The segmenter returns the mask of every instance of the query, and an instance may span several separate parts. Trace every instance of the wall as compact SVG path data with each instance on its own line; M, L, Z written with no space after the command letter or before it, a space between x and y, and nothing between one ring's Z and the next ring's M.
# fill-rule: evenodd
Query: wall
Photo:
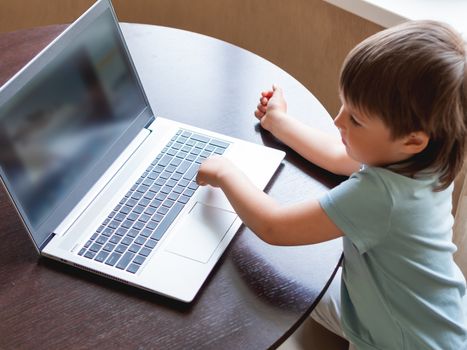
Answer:
M114 5L120 21L155 24L185 29L209 35L232 43L256 53L281 67L300 81L319 99L333 116L338 111L340 103L337 94L337 82L340 66L346 54L353 46L364 38L383 28L320 0L150 0L114 0ZM50 24L70 22L81 14L94 1L88 0L0 0L0 32Z

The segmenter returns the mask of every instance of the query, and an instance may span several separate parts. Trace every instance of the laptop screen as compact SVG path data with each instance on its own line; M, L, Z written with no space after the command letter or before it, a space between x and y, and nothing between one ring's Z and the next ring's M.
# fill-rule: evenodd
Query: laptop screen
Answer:
M88 174L148 105L126 54L110 9L107 9L74 39L62 47L60 52L6 101L0 107L0 162L3 174L32 227L36 228L50 216L54 209L69 196L80 180Z

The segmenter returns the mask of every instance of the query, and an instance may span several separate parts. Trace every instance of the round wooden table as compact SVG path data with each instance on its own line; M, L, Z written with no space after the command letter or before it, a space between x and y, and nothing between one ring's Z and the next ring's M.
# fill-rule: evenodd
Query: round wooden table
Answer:
M310 313L336 269L342 253L341 239L311 246L291 247L270 246L258 239L249 229L242 227L193 302L184 304L103 278L38 256L3 188L0 195L0 348L5 349L124 349L263 349L276 347L286 339ZM343 180L311 164L279 142L270 134L261 129L253 114L261 92L276 83L283 87L290 113L321 129L332 133L336 132L330 117L316 98L295 79L273 64L250 52L216 39L190 32L157 26L134 24L122 24L122 30L153 109L158 115L246 140L285 150L288 155L265 191L282 203L292 203L319 196ZM67 26L59 25L0 34L0 85L8 79Z

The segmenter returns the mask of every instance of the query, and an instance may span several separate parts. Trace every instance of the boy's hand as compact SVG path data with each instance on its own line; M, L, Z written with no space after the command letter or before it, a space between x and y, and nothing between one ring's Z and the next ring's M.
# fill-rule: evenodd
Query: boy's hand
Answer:
M221 156L211 156L202 163L199 169L196 180L197 184L201 186L208 185L215 187L221 187L222 178L229 175L235 170L235 166L227 159Z
M283 93L281 88L273 84L272 90L262 92L261 95L260 102L257 107L255 111L255 116L260 120L262 127L270 132L277 120L285 115L287 111L287 104L283 96Z

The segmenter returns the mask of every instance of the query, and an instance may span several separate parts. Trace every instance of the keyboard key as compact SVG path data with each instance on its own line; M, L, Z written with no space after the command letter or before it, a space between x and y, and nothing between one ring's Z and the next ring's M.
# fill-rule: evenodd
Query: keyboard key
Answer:
M88 249L93 252L98 252L102 246L102 245L95 243Z
M112 266L114 266L121 256L122 255L115 252L111 254L110 255L106 261L105 260L105 264Z
M147 247L151 249L155 247L157 245L157 241L152 239L150 239L145 243L145 247Z
M103 250L110 252L113 251L114 247L115 249L115 244L109 243L107 243L103 248Z
M166 179L170 178L171 175L172 174L167 171L164 171L164 172L160 174L160 178L162 179Z
M154 214L156 210L156 209L150 206L144 211L144 214L150 215L150 216Z
M172 180L176 181L181 180L179 179L183 176L181 175L183 174L176 173L172 174L171 179Z
M139 205L143 206L144 208L148 206L147 205L150 203L150 199L149 199L145 197L141 199L139 203ZM151 193L153 192L148 192Z
M146 228L141 231L140 236L148 238L146 237L148 237L152 234L152 230L156 227L155 226L151 229L150 227L146 226Z
M129 215L128 216L128 220L135 221L137 220L138 216L139 215L133 212Z
M192 190L188 188L183 192L183 195L190 197L194 194L194 190Z
M176 201L179 195L180 194L178 194L174 192L172 192L168 197L169 200Z
M179 151L176 156L179 158L184 159L186 157L187 153L182 151Z
M187 160L191 162L194 162L196 158L196 155L190 154L186 157L186 161Z
M146 247L143 247L139 253L141 255L145 257L149 256L149 254L150 254L152 250Z
M184 160L178 168L177 168L176 172L179 173L183 174L184 173L187 171L191 164L190 162L185 160L185 162Z
M160 240L163 235L167 230L172 223L183 208L183 204L177 202L167 214L165 217L158 226L152 235L151 238L158 240Z
M166 193L161 193L157 194L156 199L160 201L164 201L166 197L166 194L170 192L170 191Z
M108 224L109 227L113 229L116 229L119 225L120 223L118 221L114 220Z
M159 162L158 165L161 166L165 167L166 166L171 162L172 158L171 156L165 155L164 155Z
M120 253L124 253L128 247L129 246L122 244L120 244L116 247L115 252Z
M96 239L96 243L103 244L106 242L107 242L107 237L103 235L101 235Z
M187 171L183 177L185 179L191 180L197 173L199 169L199 164L194 163L196 164L191 165L190 169Z
M145 231L147 228L150 232L152 235L152 231L157 227L158 223L159 222L151 221L147 224Z
M139 200L142 196L143 195L139 192L135 192L131 195L131 199L132 198L136 200Z
M157 213L155 213L152 218L152 221L159 222L163 219L163 216Z
M155 184L159 186L163 186L165 184L165 180L161 178L158 178L155 183Z
M161 214L162 215L166 215L169 209L167 207L163 206L162 206L158 209L157 213Z
M124 220L126 221L122 223L121 227L126 228L124 229L129 229L132 225L133 222L132 221L127 219L128 220Z
M133 264L130 264L128 268L125 270L131 273L136 273L141 266L141 265L136 264L132 263Z
M202 135L196 134L194 134L191 136L191 140L192 139L206 143L210 141L210 138Z
M188 188L194 190L195 190L199 187L197 183L193 181L189 184Z
M139 219L139 221L143 222L144 223L148 222L148 221L150 218L150 216L146 214L142 214Z
M173 188L176 184L176 181L172 179L171 179L167 181L166 186L171 187L169 188Z
M79 252L78 255L82 256L86 251L86 248L82 248Z
M125 236L127 237L124 237L121 243L121 244L126 245L127 245L127 246L131 244L133 240L131 237Z
M190 197L183 195L178 199L179 204L180 203L185 204L189 201Z
M109 241L109 242L114 244L118 244L121 239L121 237L116 235L115 235L111 237Z
M109 237L114 231L115 230L108 227L106 228L102 231L102 235L107 236L105 237Z
M144 225L145 224L140 221L136 222L133 226L133 229L135 229L139 231L142 229L143 229Z
M127 237L132 238L136 237L139 233L139 231L135 229L131 229L127 234Z
M95 258L96 261L100 262L104 262L104 261L110 253L106 251L101 251Z
M145 257L141 255L137 255L133 260L133 264L134 263L141 265L143 264L146 258L147 257Z
M140 249L141 247L142 246L134 243L129 247L128 251L130 252L137 253Z
M157 185L153 185L153 187L152 185L149 191L156 193L159 192L160 188L161 190L161 186Z
M144 207L140 205L139 205L137 206L133 209L134 214L135 213L140 214L144 211L145 207Z
M135 255L135 254L130 252L126 252L123 256L119 261L116 267L123 270L124 269L125 269L132 260Z
M173 190L173 192L177 194L181 194L184 190L184 187L179 185L177 185Z
M156 193L157 192L148 191L144 196L145 199L151 200L155 197ZM140 204L142 203L141 201ZM147 205L146 203L145 206Z
M169 208L173 206L174 202L173 200L167 199L161 204L165 207Z
M121 227L117 229L115 233L116 235L120 236L124 236L128 231L128 230L122 227Z
M96 254L95 252L89 251L85 253L84 256L85 257L91 259L93 259Z
M171 162L170 164L176 166L177 166L183 161L179 158L174 158Z
M161 204L163 202L157 199L154 199L150 204L151 207L158 208Z
M171 187L167 185L163 187L160 192L164 195L164 197L171 192L173 186ZM158 199L160 199L159 197Z
M219 140L213 139L208 143L218 147L226 149L229 145L230 144Z
M137 244L142 245L144 245L146 241L146 238L140 235L140 236L137 237L134 242Z

